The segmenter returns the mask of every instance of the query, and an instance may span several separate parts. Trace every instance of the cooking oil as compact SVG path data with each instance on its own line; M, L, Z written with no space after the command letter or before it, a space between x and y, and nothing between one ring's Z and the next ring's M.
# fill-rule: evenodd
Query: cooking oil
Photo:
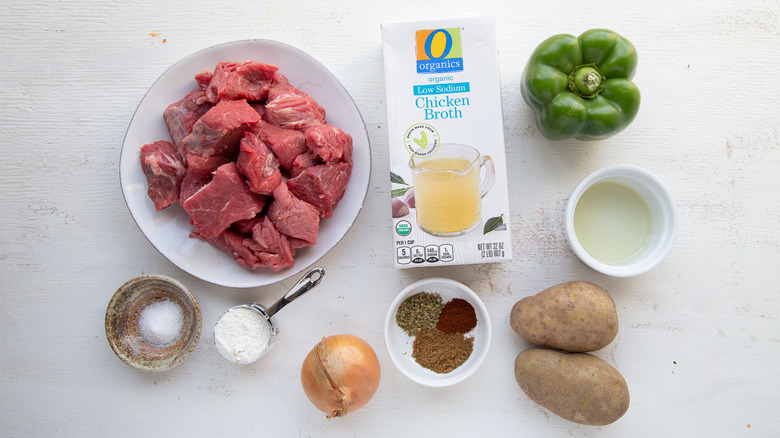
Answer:
M599 182L588 188L583 194L577 204L574 214L574 228L578 241L591 256L606 264L619 264L627 261L641 252L649 240L652 226L652 218L647 204L638 193L626 185L615 182Z

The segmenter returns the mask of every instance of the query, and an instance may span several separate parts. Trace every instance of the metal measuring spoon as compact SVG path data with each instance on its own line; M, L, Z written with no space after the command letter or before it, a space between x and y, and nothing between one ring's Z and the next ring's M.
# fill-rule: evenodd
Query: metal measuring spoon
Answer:
M277 336L279 330L272 317L288 304L321 283L326 271L321 268L315 268L306 273L284 296L267 308L255 302L248 304L233 306L222 314L215 325L214 334L214 342L219 352L226 358L232 362L242 364L252 363L260 359L269 351ZM249 320L239 320L238 313L248 313L244 309L249 309L262 317L258 321L253 317L249 317Z

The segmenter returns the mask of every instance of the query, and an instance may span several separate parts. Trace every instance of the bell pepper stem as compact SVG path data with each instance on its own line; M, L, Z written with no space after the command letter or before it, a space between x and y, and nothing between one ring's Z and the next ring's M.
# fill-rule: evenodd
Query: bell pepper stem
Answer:
M575 67L569 75L568 79L570 91L583 98L595 98L605 87L605 81L606 79L595 64L586 64Z

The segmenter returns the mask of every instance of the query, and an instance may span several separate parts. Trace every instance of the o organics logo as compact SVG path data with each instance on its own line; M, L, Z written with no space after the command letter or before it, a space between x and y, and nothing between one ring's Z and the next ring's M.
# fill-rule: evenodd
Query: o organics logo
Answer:
M420 30L416 31L416 47L417 73L428 73L433 74L437 73L463 71L463 64L461 38L461 28L448 28L446 29L438 29Z

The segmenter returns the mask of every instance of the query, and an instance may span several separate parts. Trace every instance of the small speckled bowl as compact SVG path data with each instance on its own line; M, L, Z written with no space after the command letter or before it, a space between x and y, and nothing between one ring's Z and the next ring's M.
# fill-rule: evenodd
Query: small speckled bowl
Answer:
M108 304L105 320L105 329L110 346L119 358L129 365L145 371L164 371L181 364L194 349L200 337L202 323L200 310L196 299L186 287L175 279L161 275L144 275L129 280L117 290ZM166 346L154 346L144 341L138 322L142 311L152 303L170 300L182 309L182 326L175 340Z
M400 372L413 381L429 387L444 387L453 385L462 381L469 377L480 367L487 355L491 339L491 327L490 318L486 307L478 295L465 285L456 281L444 278L427 278L411 284L402 290L396 297L391 304L386 317L385 326L385 341L389 356ZM396 321L396 314L400 305L409 297L420 292L438 293L442 298L444 303L456 298L464 299L472 305L476 313L477 323L476 327L464 336L474 338L474 349L469 358L459 367L448 373L436 373L418 364L412 356L414 339L406 334L398 325Z

